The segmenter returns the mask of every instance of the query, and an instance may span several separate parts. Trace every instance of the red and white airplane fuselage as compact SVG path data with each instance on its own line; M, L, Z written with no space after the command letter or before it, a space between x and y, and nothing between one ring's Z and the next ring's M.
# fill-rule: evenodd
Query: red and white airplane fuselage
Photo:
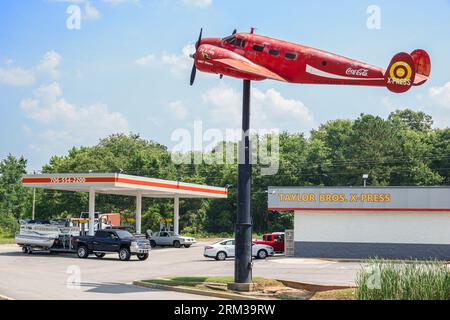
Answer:
M416 50L411 53L400 53L394 56L390 64L386 70L375 66L317 49L250 33L236 33L226 38L210 38L200 39L196 46L195 67L200 71L256 81L270 79L292 83L313 84L377 86L386 87L390 90L397 93L404 92L415 86L425 83L429 78L431 67L430 58L424 50Z

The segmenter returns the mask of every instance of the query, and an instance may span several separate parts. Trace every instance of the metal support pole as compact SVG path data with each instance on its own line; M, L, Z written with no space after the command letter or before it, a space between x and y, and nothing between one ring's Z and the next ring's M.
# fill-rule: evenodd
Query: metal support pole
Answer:
M137 234L141 234L141 230L142 212L142 193L140 192L138 192L136 196L136 232Z
M92 186L89 191L89 235L92 236L94 235L94 231L95 215L95 190Z
M250 119L250 104L251 80L244 80L243 85L243 111L242 128L243 132L242 140L240 144L240 150L239 155L244 158L239 159L238 172L238 192L237 215L235 231L236 235L235 257L235 283L241 284L243 283L247 284L252 282L252 233L251 206L250 202L251 198L251 179L252 169L250 161L250 141L249 137Z
M36 190L37 189L33 188L33 193L32 208L32 220L35 220L35 202L36 194Z
M177 196L175 196L174 201L174 231L177 235L179 232L179 197Z

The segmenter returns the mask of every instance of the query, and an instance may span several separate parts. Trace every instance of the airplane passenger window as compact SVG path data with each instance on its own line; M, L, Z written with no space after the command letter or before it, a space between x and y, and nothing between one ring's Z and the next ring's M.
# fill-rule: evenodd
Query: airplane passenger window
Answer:
M269 52L269 54L275 56L279 56L280 52L278 50L274 49L270 49Z
M259 45L254 45L253 48L253 50L259 52L263 52L264 48L263 46Z
M286 53L285 56L286 59L291 60L295 60L297 57L298 56L294 53Z

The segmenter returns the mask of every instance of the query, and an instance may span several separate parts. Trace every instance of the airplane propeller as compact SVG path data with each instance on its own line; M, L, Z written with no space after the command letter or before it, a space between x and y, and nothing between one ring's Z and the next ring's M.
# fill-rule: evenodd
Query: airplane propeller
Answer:
M203 29L201 27L198 40L195 45L195 53L190 55L190 57L194 59L194 62L193 67L191 72L190 81L190 85L192 86L194 84L196 76L197 69L195 64L195 60L198 49L200 47L201 43ZM234 29L232 33L232 35L235 35L237 33L237 29ZM223 78L223 74L221 74L220 77L221 80Z
M193 68L192 68L190 80L190 84L191 86L193 85L195 81L197 68L196 67L195 62L195 58L199 47L200 47L202 36L202 31L203 29L201 28L198 40L195 45L195 49L196 49L195 53L190 56L194 59L194 61Z

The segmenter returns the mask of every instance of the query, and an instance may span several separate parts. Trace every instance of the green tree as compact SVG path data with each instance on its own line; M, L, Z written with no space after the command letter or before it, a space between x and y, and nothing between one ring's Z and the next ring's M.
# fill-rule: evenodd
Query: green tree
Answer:
M29 218L31 205L30 198L30 192L23 187L21 182L23 174L25 174L27 162L23 157L17 158L10 154L6 158L0 162L0 232L12 233L17 227L17 220L23 217Z
M392 112L387 119L363 114L354 120L333 120L322 125L307 138L303 134L282 132L279 137L279 160L276 174L268 176L262 174L264 165L259 162L253 165L252 200L253 231L259 233L283 230L293 226L293 212L267 212L267 189L271 186L357 186L362 184L362 173L369 173L369 185L437 185L450 183L450 129L432 129L432 118L424 113L407 110ZM133 134L116 134L101 140L93 147L71 148L64 157L52 157L42 171L50 173L79 172L117 172L173 180L181 178L186 182L222 186L230 186L228 199L182 199L180 210L180 228L190 233L208 232L212 233L233 232L237 206L237 163L227 163L225 150L234 152L237 157L237 143L221 142L212 151L201 153L197 151L185 154L185 158L203 157L204 161L200 163L177 164L173 163L171 154L166 147ZM0 182L1 206L16 217L26 214L30 207L29 193L20 186L20 178L25 169L26 161L9 157L2 162L8 173ZM88 206L87 194L44 190L37 190L37 218L53 218L79 215L79 211ZM143 200L143 229L158 230L161 219L173 217L173 199L144 199ZM130 217L134 215L135 197L97 195L97 209L102 212L118 212ZM256 137L259 143L269 136ZM15 181L16 188L11 186L9 181Z
M402 110L397 110L393 112L389 115L388 120L392 120L397 119L404 123L411 129L416 131L425 132L430 131L433 125L433 121L431 116L422 112L417 112L410 109L406 109Z

